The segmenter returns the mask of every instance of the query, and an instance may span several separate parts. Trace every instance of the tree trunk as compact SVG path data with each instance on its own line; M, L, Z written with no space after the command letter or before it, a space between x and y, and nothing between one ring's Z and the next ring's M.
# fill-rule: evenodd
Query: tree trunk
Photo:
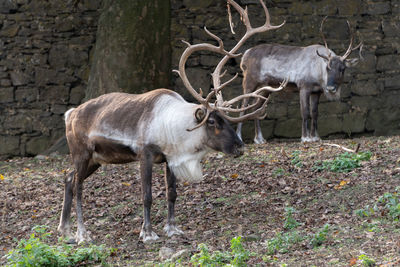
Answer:
M104 0L102 12L99 19L96 43L85 98L87 100L108 92L121 91L131 93L140 93L162 87L169 87L171 71L170 48L170 0Z

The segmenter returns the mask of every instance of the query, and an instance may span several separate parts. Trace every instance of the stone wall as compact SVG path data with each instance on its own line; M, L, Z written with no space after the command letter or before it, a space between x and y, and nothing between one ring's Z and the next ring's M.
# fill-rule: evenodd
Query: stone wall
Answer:
M99 5L100 1L92 0L73 1L59 0L46 1L42 0L2 0L0 6L0 157L34 155L44 150L56 140L64 134L63 113L71 106L75 106L80 103L83 97L89 71L88 63L91 49L94 45Z
M389 1L375 0L313 0L309 1L287 0L266 0L274 25L286 20L286 24L282 28L252 37L243 47L242 51L260 43L276 43L300 46L305 46L322 42L319 32L319 27L323 17L330 15L323 28L330 48L338 54L344 54L350 41L346 20L349 20L358 38L364 41L363 57L366 59L353 69L347 69L340 102L329 102L322 96L319 108L319 134L324 137L343 137L364 134L387 135L400 134L400 2L396 0ZM171 30L173 51L172 60L173 67L177 68L180 55L185 47L180 40L186 40L193 44L205 41L215 43L203 30L204 26L223 39L227 48L232 48L236 40L243 35L244 29L239 26L235 29L236 37L231 34L229 29L225 1L212 1L172 0L172 23ZM262 123L265 138L298 138L301 134L301 121L298 92L281 92L273 94L270 100L267 117ZM193 85L206 91L210 88L210 76L219 57L208 53L194 54L188 63L187 70ZM248 4L252 25L257 26L265 23L259 0L242 0L237 2L243 5ZM241 92L241 76L226 93L225 99ZM240 58L228 61L228 72L232 75L239 70ZM179 78L174 75L173 80L174 86L180 92L188 97ZM248 140L253 138L253 125L249 121L243 137ZM238 23L238 17L235 13L232 19ZM359 56L354 52L353 57Z
M36 155L46 149L64 134L63 114L69 107L78 105L83 99L90 69L89 64L96 36L96 30L101 0L2 0L0 7L0 157ZM309 1L287 0L266 0L274 24L286 23L282 28L252 37L241 50L266 42L303 46L321 42L319 26L323 16L330 15L325 25L325 31L330 48L338 54L344 53L350 40L345 20L348 19L360 38L364 41L364 61L354 68L347 70L340 102L330 102L321 98L319 123L321 136L350 136L363 134L387 135L400 133L400 4L398 0L313 0ZM244 32L243 26L237 25L235 37L229 31L225 0L171 0L171 28L172 64L175 69L185 46L180 40L185 40L191 43L214 42L203 30L204 26L223 39L227 48L231 48ZM265 138L298 138L301 132L298 93L292 92L273 93L268 109L268 116L262 123ZM198 53L188 61L187 73L194 86L207 91L210 87L210 74L220 57L210 53ZM248 5L253 26L261 25L264 21L258 0L237 0L242 5ZM241 74L224 95L227 99L241 92ZM190 99L178 77L174 73L171 87ZM228 61L228 76L239 71L240 58ZM253 139L252 124L248 122L244 138ZM232 18L237 22L239 18L235 13Z

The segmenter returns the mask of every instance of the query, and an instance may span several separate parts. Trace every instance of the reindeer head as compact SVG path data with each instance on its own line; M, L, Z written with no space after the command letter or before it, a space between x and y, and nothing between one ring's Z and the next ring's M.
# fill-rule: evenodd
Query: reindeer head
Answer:
M333 95L337 96L333 98L338 98L340 94L340 87L343 81L345 69L348 67L352 67L358 64L359 58L355 58L349 59L347 58L353 50L360 48L360 59L362 58L361 52L363 45L361 41L360 44L353 48L354 36L349 21L347 23L351 35L350 44L347 50L343 56L337 56L328 48L326 40L322 30L323 29L323 25L327 17L325 17L322 21L320 28L320 32L325 45L326 51L324 51L328 54L320 54L318 50L316 52L318 56L324 59L326 63L327 79L327 83L325 89L324 87L325 93L329 99Z

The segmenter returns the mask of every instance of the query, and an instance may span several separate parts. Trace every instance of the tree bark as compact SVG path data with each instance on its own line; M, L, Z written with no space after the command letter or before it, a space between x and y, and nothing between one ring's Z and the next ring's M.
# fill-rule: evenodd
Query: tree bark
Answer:
M104 0L102 12L99 19L96 41L88 83L85 95L85 101L105 93L117 91L132 93L140 93L162 87L169 87L171 71L170 24L170 0Z

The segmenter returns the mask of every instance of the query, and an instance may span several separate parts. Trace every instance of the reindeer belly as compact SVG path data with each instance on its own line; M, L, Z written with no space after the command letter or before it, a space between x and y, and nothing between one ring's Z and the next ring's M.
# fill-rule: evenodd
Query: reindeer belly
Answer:
M138 159L137 155L130 147L120 143L117 141L109 139L102 137L97 136L91 138L90 141L94 148L93 157L92 155L94 161L101 164L109 164L126 163L134 161Z

